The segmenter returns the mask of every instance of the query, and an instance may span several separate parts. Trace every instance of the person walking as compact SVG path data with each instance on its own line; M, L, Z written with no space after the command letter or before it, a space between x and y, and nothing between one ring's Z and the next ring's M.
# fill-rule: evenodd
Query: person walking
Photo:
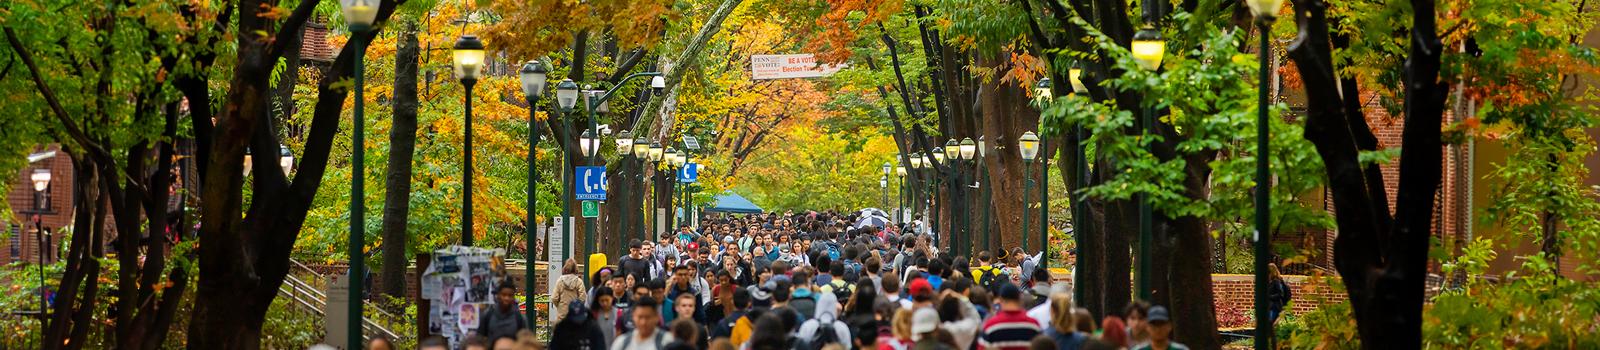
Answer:
M920 308L914 311L912 325L913 339L912 350L956 350L954 340L951 334L939 328L940 324L938 313L930 308Z
M978 340L978 350L1021 350L1028 349L1032 339L1041 333L1041 329L1035 320L1027 316L1023 307L1023 291L1013 284L1003 283L999 290L1000 310L983 325L983 331Z
M652 296L640 296L634 302L631 315L635 329L619 336L611 345L610 350L663 350L665 345L674 341L673 336L662 331L660 325L659 305Z
M831 344L837 344L842 346L843 350L848 350L852 348L851 334L848 325L838 318L839 304L836 297L830 293L817 294L817 303L815 309L815 316L803 323L798 331L797 337L807 342L808 350L820 349Z
M735 345L743 345L749 338L752 330L753 320L748 317L750 310L752 298L748 290L742 289L735 289L731 298L731 302L735 309L726 317L720 320L711 331L710 338L727 338Z
M631 276L637 280L641 281L650 279L650 274L651 266L648 261L641 256L642 248L642 244L639 240L635 239L629 242L629 253L621 258L617 263L618 268L621 270L621 274Z
M476 332L488 339L496 339L502 337L515 337L517 331L529 328L523 315L519 312L515 298L516 287L507 281L496 288L495 300L497 304L486 309L480 314L479 325Z
M583 279L578 274L576 260L568 258L563 264L562 269L562 276L557 279L555 291L553 292L551 297L552 305L559 306L554 308L555 318L558 322L566 317L568 309L560 306L567 305L576 302L581 305L586 302Z
M1078 331L1078 319L1074 309L1070 294L1059 293L1050 295L1050 308L1051 320L1049 326L1044 333L1054 340L1055 350L1076 350L1081 349L1084 343L1088 338L1088 334Z
M1172 326L1168 311L1164 306L1154 306L1149 309L1149 316L1146 321L1148 325L1150 338L1150 342L1142 346L1136 348L1133 350L1188 350L1188 347L1182 344L1171 340L1170 337L1172 330Z
M936 309L941 322L940 327L951 334L957 349L971 349L982 321L976 310L964 297L947 288L936 305Z
M590 310L581 303L575 301L567 304L562 313L567 316L560 319L552 331L549 345L551 349L574 350L606 350L609 346L608 339L601 329L600 325L590 314Z
M615 304L616 298L610 287L602 286L597 289L596 297L591 302L590 310L594 321L601 331L606 344L610 344L611 340L615 339L616 334L617 316L620 313Z
M1292 291L1290 286L1284 279L1275 263L1268 263L1269 280L1268 284L1269 317L1269 321L1274 324L1292 299Z

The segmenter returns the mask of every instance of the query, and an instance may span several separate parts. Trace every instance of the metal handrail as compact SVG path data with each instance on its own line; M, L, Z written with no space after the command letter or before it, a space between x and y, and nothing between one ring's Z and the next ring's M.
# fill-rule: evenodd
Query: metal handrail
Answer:
M287 294L294 303L319 315L326 316L323 311L326 306L326 294L290 273L285 278L285 283L279 287L280 294ZM400 339L400 335L378 324L368 317L362 316L364 333L373 334L380 333L390 339ZM319 277L324 276L310 269L297 261L291 260L295 265L310 272L314 275ZM383 316L393 320L394 316L378 308L372 308Z
M291 263L293 263L295 267L305 271L316 277L318 281L326 279L327 275L320 273L295 259L290 259ZM398 317L381 308L373 308L371 309L387 319L394 319ZM326 299L326 295L317 290L318 297L322 299ZM307 286L312 286L312 285L301 280L301 283ZM308 289L316 290L316 288L310 288ZM292 277L291 273L288 277Z

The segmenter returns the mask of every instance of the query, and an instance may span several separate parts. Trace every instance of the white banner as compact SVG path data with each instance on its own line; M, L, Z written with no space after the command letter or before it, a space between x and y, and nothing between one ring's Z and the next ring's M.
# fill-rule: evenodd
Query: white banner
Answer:
M813 54L783 54L779 55L751 55L751 67L752 79L757 80L797 78L809 78L830 76L847 65L835 64L819 65Z

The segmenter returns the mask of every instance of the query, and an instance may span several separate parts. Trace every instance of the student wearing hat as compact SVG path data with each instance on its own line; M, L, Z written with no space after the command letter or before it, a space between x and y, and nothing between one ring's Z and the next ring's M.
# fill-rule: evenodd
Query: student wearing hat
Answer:
M1021 289L1011 283L1003 283L998 292L1000 310L983 325L978 341L978 350L1022 350L1029 349L1032 339L1041 334L1041 329L1036 321L1027 315L1023 306L1023 293Z
M1162 306L1153 306L1148 311L1148 319L1146 320L1150 334L1150 343L1136 348L1134 350L1188 350L1188 347L1182 344L1171 340L1170 337L1172 330L1172 326L1168 310Z
M931 308L933 304L934 290L930 283L926 279L920 278L916 278L911 281L908 289L911 297L913 309Z
M941 326L938 312L930 308L920 308L913 313L913 338L914 342L910 350L956 350L956 341L951 333Z

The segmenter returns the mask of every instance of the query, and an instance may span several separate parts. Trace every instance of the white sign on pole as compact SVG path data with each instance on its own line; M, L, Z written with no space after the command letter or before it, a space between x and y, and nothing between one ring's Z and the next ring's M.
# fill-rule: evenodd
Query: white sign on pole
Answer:
M551 265L558 266L565 262L565 248L564 244L565 238L562 230L564 227L565 218L561 217L554 217L554 227L552 227L547 239L547 245L549 249L548 255L550 260L547 262Z
M666 223L667 209L663 208L656 208L655 223L656 221L655 228L656 226L655 234L659 234L663 233L667 230Z
M324 340L326 344L346 344L348 331L349 291L348 276L341 274L334 274L329 276L328 288L325 292L326 300L324 313L325 317L324 323L326 335Z
M751 55L751 67L752 79L757 80L794 78L809 78L830 76L841 69L848 66L841 64L831 64L819 65L813 54L782 54L778 55Z
M554 293L557 284L557 280L561 277L561 267L564 263L565 259L564 248L564 238L560 229L563 219L556 216L554 225L545 229L546 235L546 245L549 251L547 255L549 259L547 266L547 286L546 293ZM547 316L552 325L557 321L555 311L557 307L565 307L565 305L550 305L551 312L547 312ZM533 268L532 264L527 268Z

